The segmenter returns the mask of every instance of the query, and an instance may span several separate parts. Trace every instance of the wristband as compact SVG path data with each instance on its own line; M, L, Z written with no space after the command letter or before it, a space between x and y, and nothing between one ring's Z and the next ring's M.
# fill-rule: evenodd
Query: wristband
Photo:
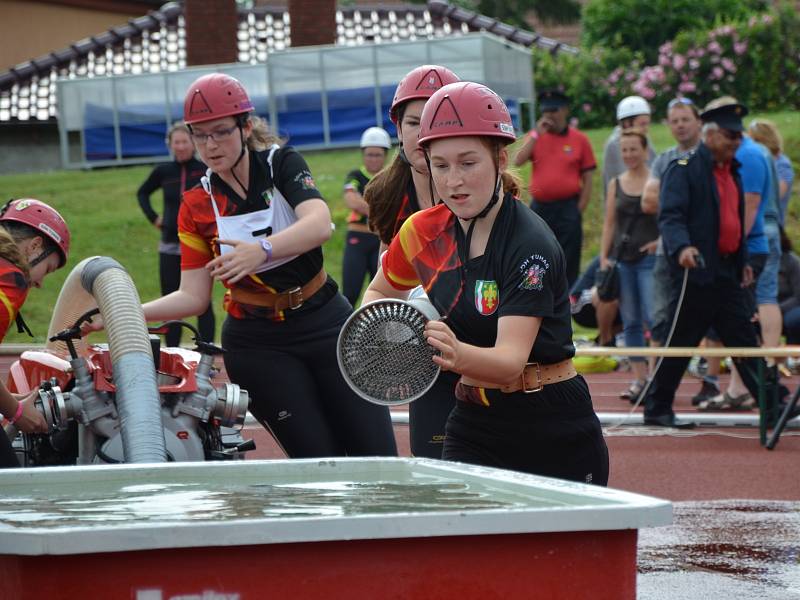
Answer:
M262 249L266 253L267 257L265 262L269 263L271 261L273 249L272 244L268 239L261 239L260 244Z
M23 404L22 402L18 402L18 404L14 417L8 421L11 424L13 424L21 418L23 411Z

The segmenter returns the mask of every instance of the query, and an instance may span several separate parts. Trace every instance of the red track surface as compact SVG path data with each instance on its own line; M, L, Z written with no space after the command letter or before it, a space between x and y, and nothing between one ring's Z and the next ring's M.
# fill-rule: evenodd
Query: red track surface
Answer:
M800 495L800 484L797 480L797 469L800 459L800 435L796 429L785 432L775 450L769 451L760 446L756 428L699 428L687 434L669 435L673 430L639 427L622 427L608 431L607 439L611 460L611 487L662 497L674 501L737 498L741 499L796 500ZM628 372L586 376L597 412L627 412L631 406L617 397L627 387L630 379ZM258 426L246 427L245 437L255 439L258 448L247 457L264 459L285 457L267 432ZM675 404L676 412L692 412L690 397L699 390L699 381L687 375L679 388ZM401 456L409 456L407 425L395 425L395 431ZM8 366L15 357L1 356L0 373L7 372ZM792 390L799 384L795 378L787 383ZM722 386L728 379L723 375Z
M797 466L800 459L800 438L796 429L785 432L774 451L768 451L759 444L757 428L699 428L687 434L667 435L669 430L647 427L626 427L610 431L606 437L611 459L610 487L662 497L673 501L739 498L743 499L796 500L800 495L800 484L797 480ZM631 404L618 398L619 393L628 387L629 380L627 372L587 376L596 411L627 413ZM259 427L248 427L244 434L256 440L257 450L247 455L253 458L279 458L285 456L267 433ZM692 412L691 398L700 388L698 379L686 375L678 391L674 408L679 412ZM395 432L401 456L409 456L407 425L395 425ZM792 390L799 383L795 380L790 382ZM722 376L722 385L727 384L727 376Z

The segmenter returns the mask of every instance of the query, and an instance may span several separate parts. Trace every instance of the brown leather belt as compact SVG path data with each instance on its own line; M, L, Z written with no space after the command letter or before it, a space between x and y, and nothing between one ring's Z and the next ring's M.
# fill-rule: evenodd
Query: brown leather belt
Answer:
M505 385L497 383L480 381L463 375L458 382L465 387L470 388L497 389L504 393L511 393L519 391L526 393L533 393L541 391L544 386L568 380L578 375L571 358L558 363L543 365L533 362L527 364L519 378L513 382Z
M236 287L231 288L231 296L233 300L239 303L272 308L276 311L282 311L288 309L297 309L307 300L313 296L327 281L327 274L323 268L312 279L302 286L298 286L282 292L272 293L265 293L255 292Z

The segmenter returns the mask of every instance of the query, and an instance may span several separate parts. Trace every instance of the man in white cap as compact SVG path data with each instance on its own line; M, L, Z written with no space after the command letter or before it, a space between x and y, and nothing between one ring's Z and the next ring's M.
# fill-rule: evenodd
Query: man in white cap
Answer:
M622 160L619 143L620 139L620 134L623 129L636 128L647 136L651 119L651 108L647 101L639 96L629 96L622 99L617 106L616 114L617 125L604 145L603 172L603 183L604 197L610 181L624 172L626 168ZM649 141L647 165L651 166L656 157L653 145Z

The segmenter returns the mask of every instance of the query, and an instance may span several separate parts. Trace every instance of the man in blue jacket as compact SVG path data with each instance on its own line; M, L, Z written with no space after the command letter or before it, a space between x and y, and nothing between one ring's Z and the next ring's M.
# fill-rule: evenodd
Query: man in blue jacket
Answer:
M735 154L741 142L743 129L742 118L748 110L740 103L707 110L700 116L704 123L702 142L693 156L674 160L663 177L658 222L670 268L671 287L670 312L679 311L674 333L669 345L675 347L697 347L710 325L714 327L726 347L758 347L756 333L751 321L750 305L743 286L752 280L752 271L746 264L744 197ZM689 362L688 358L665 358L655 376L645 401L645 424L672 427L691 426L676 419L672 406L675 392ZM763 359L737 359L735 363L748 389L755 397L758 387L756 376L758 365ZM677 306L685 270L689 271L683 304ZM774 398L772 389L767 389L767 398Z

